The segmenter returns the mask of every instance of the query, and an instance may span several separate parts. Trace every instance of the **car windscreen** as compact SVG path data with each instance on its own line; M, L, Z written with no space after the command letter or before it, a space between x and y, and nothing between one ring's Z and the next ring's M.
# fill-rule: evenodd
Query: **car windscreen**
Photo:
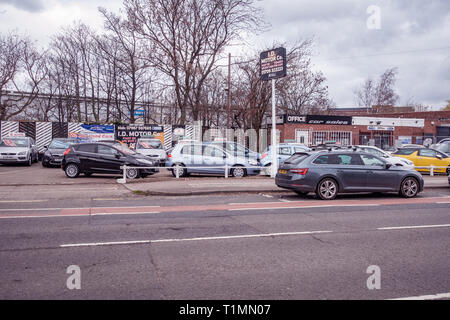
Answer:
M4 138L6 139L2 139L0 143L0 147L28 147L28 140L26 139L12 139Z
M293 165L299 164L309 156L307 153L296 153L284 161L285 164L295 164Z
M52 140L51 144L49 145L49 149L66 149L71 145L77 143L76 141L66 140Z
M403 149L399 149L395 152L392 154L405 155L409 155L416 151L418 149L412 148L405 148Z
M136 154L136 152L132 150L127 147L120 144L116 144L112 146L114 148L126 154L134 154L132 155Z
M163 149L163 145L162 145L161 141L157 140L139 140L138 142L137 149Z
M442 143L444 144L439 144L435 146L435 149L441 152L446 153L450 153L450 143Z

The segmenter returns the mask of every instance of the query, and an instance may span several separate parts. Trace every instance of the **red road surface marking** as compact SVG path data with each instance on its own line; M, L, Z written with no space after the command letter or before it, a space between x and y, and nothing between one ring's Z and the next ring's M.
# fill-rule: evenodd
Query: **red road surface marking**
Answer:
M438 203L444 199L443 197L435 197L431 198L416 198L408 199L400 198L357 200L335 200L331 201L313 200L309 200L286 202L280 202L242 203L211 205L168 206L164 207L147 206L131 207L104 207L82 208L56 209L39 209L39 213L34 213L29 209L25 212L0 215L0 218L29 217L79 216L100 215L136 214L155 213L178 212L226 211L233 210L243 210L247 209L252 210L263 209L268 210L273 207L273 210L303 208L314 207L318 208L323 207L365 206L384 205L396 205ZM18 212L22 209L17 209Z

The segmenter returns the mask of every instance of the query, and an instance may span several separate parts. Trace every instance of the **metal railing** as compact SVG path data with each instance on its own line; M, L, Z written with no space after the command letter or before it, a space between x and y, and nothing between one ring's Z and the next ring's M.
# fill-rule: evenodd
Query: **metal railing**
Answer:
M231 166L227 165L223 166L207 166L203 167L197 166L194 167L190 166L175 165L171 167L136 167L124 165L119 168L123 170L123 174L122 178L116 180L119 183L126 184L127 178L127 170L135 169L139 170L140 169L159 169L164 168L170 170L175 170L175 176L178 180L180 177L180 169L224 169L224 174L225 178L229 178L229 174L232 169L238 167L246 169L258 169L263 171L269 167L257 166ZM430 165L432 166L414 166L414 169L429 169L430 173L430 176L434 176L436 169L449 169L450 167L446 166L436 166ZM446 173L445 171L441 173Z
M127 170L136 169L138 170L143 169L160 169L164 168L170 170L170 171L174 170L175 174L175 178L180 179L180 169L224 169L224 174L225 178L229 178L230 172L233 168L254 169L258 169L262 171L264 167L260 166L248 166L250 165L242 166L239 165L235 166L226 165L222 166L189 166L175 165L171 167L136 167L124 165L119 168L123 170L122 178L116 180L119 183L126 184L127 176ZM209 174L215 174L214 172ZM219 174L221 173L216 173Z

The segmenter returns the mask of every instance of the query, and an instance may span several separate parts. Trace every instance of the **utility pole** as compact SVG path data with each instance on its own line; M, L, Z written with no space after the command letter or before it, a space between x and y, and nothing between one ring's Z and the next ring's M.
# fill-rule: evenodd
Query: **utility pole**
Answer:
M230 128L231 107L231 53L229 53L228 58L228 74L227 87L228 85L227 92L227 126L225 136L226 134L226 139L228 139L227 132Z

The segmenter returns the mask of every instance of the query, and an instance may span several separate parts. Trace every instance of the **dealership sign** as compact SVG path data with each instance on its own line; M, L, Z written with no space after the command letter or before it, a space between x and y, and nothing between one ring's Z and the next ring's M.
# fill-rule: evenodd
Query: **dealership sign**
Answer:
M82 124L80 129L75 132L69 132L67 137L76 139L80 142L88 142L106 140L114 140L114 125L92 125Z
M154 125L130 124L125 124L121 125L116 125L116 139L124 143L131 144L135 144L138 138L156 138L160 140L164 145L164 131L162 126Z
M304 116L294 115L284 115L284 119L285 123L313 124L324 125L352 125L352 116L339 116L317 115L308 115Z
M373 131L394 131L395 129L395 127L389 126L368 126L367 129Z
M264 81L279 78L286 76L287 71L286 62L286 49L282 47L260 53L260 79Z

